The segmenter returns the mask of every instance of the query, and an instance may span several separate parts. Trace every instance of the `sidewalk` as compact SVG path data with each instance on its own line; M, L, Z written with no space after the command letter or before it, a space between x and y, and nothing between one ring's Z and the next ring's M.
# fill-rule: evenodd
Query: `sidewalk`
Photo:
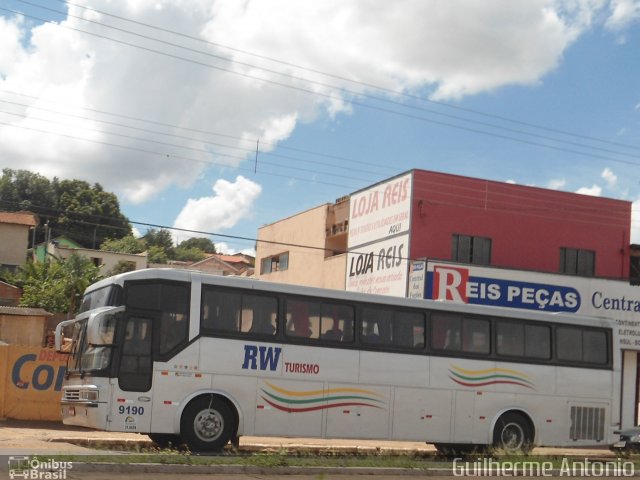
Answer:
M0 422L0 454L31 454L39 452L52 454L56 453L79 454L95 453L98 448L102 454L108 450L117 451L140 450L154 445L146 435L133 433L107 432L68 426L55 422L5 420ZM348 454L379 453L393 454L435 455L436 451L432 445L421 442L404 442L373 440L318 439L304 438L261 437L244 436L240 440L240 452L296 450L311 453L327 452ZM543 447L534 449L533 455L566 455L584 457L616 457L615 453L610 451L607 447L593 449L573 448L551 448Z

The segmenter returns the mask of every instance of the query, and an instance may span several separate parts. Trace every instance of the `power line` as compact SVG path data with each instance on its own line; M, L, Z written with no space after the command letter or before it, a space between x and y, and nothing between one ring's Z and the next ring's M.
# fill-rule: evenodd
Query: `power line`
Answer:
M128 18L64 0L56 0L59 2L121 20L195 41L246 55L317 74L395 95L430 103L448 108L475 114L553 133L557 133L582 139L633 149L640 150L640 146L614 142L608 140L535 124L459 106L414 95L401 91L392 89L315 69L237 48L203 39L202 38ZM48 8L22 0L17 1L41 8ZM81 17L73 16L78 19L90 21ZM226 59L230 62L235 62L231 59Z
M249 140L243 137L208 130L204 130L193 128L137 117L81 106L73 105L74 108L78 108L86 111L149 124L159 126L172 128L178 130L236 140L246 142L253 144L254 140ZM315 156L350 162L364 165L368 167L374 167L390 171L395 171L395 169L381 165L369 162L361 161L346 157L307 150L274 143L267 142L263 140L262 144L282 150L288 150ZM64 104L61 102L13 91L0 89L0 92L6 93L17 96L44 101L55 104ZM42 108L29 105L29 108ZM92 119L96 121L101 121L94 118ZM69 106L65 102L64 106ZM64 113L57 111L61 114L65 114Z
M196 142L217 147L227 148L241 151L248 155L256 150L252 148L246 148L214 142L207 140L137 127L120 123L58 111L0 99L0 103L29 108L73 118L90 121L151 134L158 135ZM94 132L101 133L168 146L176 147L204 153L211 153L209 150L199 149L193 147L177 145L146 138L137 137L91 128L84 125L71 124L67 123L66 125ZM311 163L315 165L323 165L360 173L371 173L371 171L346 167L345 166L331 163L307 160L302 158L268 152L260 151L260 154L305 163ZM0 111L0 113L27 118L49 123L54 123L53 120L48 119L25 114L4 111ZM340 174L331 174L335 176L341 176ZM57 126L61 122L55 122ZM369 181L369 180L358 179L358 180Z
M5 122L0 122L1 125L58 136L75 140L133 151L149 154L166 158L170 158L192 162L196 162L227 167L231 167L231 165L189 157L135 147L92 139L88 139L46 130L23 126ZM314 184L321 184L346 188L352 188L354 187L319 180L279 174L260 170L259 175L272 176L306 182ZM245 168L235 165L234 169L253 173L253 169ZM217 154L221 156L243 160L246 158L225 154ZM324 175L329 175L334 176L334 173L321 173Z
M577 146L581 148L597 150L637 158L637 156L602 148L535 134L468 119L405 104L360 92L356 92L315 81L298 77L229 59L206 52L195 51L206 56L219 57L228 62L249 66L274 74L329 88L337 89L343 92L406 108L442 116L482 126L559 143ZM162 51L132 43L58 23L35 16L0 7L0 9L31 18L63 28L111 41L117 43L175 59L260 81L273 85L291 89L316 96L336 101L343 101L342 97L316 91L229 69ZM632 164L623 160L547 144L450 123L427 118L390 109L350 100L351 104L378 111L469 132L521 143L604 160ZM112 28L162 43L189 50L193 49L107 25L78 17L80 20L96 23L107 28ZM640 148L633 146L626 146L630 148Z

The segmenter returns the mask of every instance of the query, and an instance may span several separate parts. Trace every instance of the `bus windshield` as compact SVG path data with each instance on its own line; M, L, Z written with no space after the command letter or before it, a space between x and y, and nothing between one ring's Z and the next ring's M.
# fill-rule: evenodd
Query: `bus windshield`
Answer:
M79 314L101 307L110 306L115 306L119 305L119 294L120 288L116 285L111 285L98 289L88 293L83 296L82 302L79 310Z
M115 334L116 323L113 316L104 316L96 319L92 318L79 320L75 323L72 338L72 343L71 354L68 361L68 371L85 373L89 371L93 372L105 370L109 367L111 359L112 345ZM98 344L92 343L88 333L91 321L99 322L96 331L99 331L103 341Z

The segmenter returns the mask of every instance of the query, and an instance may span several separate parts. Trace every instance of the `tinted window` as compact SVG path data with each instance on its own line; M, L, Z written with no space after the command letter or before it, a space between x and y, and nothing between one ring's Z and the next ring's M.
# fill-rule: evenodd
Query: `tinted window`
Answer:
M203 331L252 334L259 335L274 335L277 330L277 298L261 295L247 294L208 287L204 287L202 296L201 324Z
M462 319L458 315L442 313L433 313L431 316L432 331L431 332L431 347L436 350L440 350L459 351L461 346Z
M463 340L462 347L463 352L488 354L490 351L490 322L487 320L464 318L462 325L462 336Z
M586 362L600 364L605 364L608 362L607 347L607 335L601 331L587 331L583 331L583 360Z
M524 326L522 323L509 321L498 321L496 324L496 331L497 341L496 350L499 355L510 356L523 356L525 351Z
M353 342L354 334L354 312L352 307L340 304L324 303L321 306L321 321L320 338L324 340L349 343Z
M497 342L496 349L498 355L514 357L519 357L543 359L549 359L551 355L551 337L550 328L546 326L524 324L523 322L508 320L508 321L496 321L496 338Z
M259 335L274 335L277 330L277 300L272 297L258 295L244 294L242 298L241 332Z
M583 358L582 329L571 327L558 327L556 330L556 340L557 356L559 360L573 362L581 362Z
M189 284L165 283L153 283L137 282L125 284L126 292L126 305L128 309L138 309L156 312L158 320L158 348L157 352L160 357L165 356L181 344L187 343L189 328L190 289Z
M397 311L365 307L362 311L362 319L361 342L365 345L381 345L408 348L423 348L425 339L425 324L424 315L420 313L403 311Z
M129 391L148 391L151 386L151 380L152 362L151 358L152 324L151 320L147 318L130 317L127 321L124 334L124 340L122 345L119 372L119 385L122 390Z
M551 330L548 326L532 325L525 325L525 356L529 358L546 359L551 359Z

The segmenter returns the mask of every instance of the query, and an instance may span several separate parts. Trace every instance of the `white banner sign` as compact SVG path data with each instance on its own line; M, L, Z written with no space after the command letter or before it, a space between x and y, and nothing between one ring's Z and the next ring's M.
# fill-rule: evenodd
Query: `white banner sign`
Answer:
M346 290L365 293L398 296L404 297L406 293L408 264L408 253L409 235L404 235L358 248L348 253L347 259Z
M350 201L350 211L348 248L352 248L395 235L409 231L412 188L412 174L407 174L384 183L376 185L362 192L352 195Z

